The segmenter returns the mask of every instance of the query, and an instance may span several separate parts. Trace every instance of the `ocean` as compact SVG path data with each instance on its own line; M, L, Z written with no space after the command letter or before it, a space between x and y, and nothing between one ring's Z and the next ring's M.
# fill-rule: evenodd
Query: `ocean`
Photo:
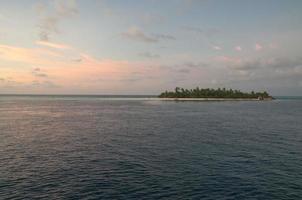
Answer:
M273 101L178 102L153 100L148 97L134 96L27 96L1 95L0 100L0 199L147 199L272 199L302 199L302 98L279 98Z

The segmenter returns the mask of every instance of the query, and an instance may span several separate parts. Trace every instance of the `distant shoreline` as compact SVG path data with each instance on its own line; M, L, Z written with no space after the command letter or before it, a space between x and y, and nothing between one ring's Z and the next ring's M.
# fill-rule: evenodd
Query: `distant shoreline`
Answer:
M236 101L241 100L239 101L247 100L251 101L258 100L273 100L273 97L269 95L266 91L260 92L253 92L255 91L247 92L242 92L239 90L230 89L222 88L212 89L214 88L201 88L197 87L193 89L186 89L178 87L176 87L174 91L166 91L161 93L158 97L166 99L185 100L193 100L191 99L202 101L212 101L214 100L219 101L223 101L227 100Z
M249 98L158 98L159 100L166 101L269 101L274 100L270 98L268 99Z
M272 99L265 99L261 100L254 98L172 98L174 97L168 98L161 98L155 95L112 95L86 94L85 95L79 94L66 94L68 95L62 94L0 94L0 99L5 98L15 97L16 98L37 98L35 99L44 98L58 99L71 98L78 99L82 98L93 99L114 100L121 100L125 99L128 100L132 100L165 101L260 101L281 100L302 100L302 96L273 96Z

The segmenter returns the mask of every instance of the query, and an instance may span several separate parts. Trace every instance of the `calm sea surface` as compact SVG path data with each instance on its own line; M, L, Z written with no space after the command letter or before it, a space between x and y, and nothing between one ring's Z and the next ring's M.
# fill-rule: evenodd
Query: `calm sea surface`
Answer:
M170 102L130 98L119 98L59 96L0 96L0 199L148 199L302 199L302 99L281 99L273 101L248 102Z

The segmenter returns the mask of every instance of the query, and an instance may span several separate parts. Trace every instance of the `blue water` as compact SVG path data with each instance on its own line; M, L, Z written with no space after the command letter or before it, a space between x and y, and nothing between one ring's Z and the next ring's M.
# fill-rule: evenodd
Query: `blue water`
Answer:
M147 99L86 97L20 96L0 96L0 199L204 199L302 199L302 100L283 100L252 102L172 102L156 101Z

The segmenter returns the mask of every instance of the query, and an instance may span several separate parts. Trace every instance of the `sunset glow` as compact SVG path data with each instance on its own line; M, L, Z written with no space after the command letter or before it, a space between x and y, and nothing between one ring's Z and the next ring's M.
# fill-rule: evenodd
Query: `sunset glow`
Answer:
M218 1L189 1L185 0L169 1L134 1L128 5L122 1L113 2L109 1L54 0L42 1L31 0L26 2L12 1L3 2L0 9L0 24L3 28L0 33L0 93L53 93L118 94L122 93L139 94L155 94L163 89L170 89L176 86L191 87L198 85L205 87L233 87L246 90L253 88L261 90L269 90L277 94L283 94L301 91L302 60L299 54L302 48L300 38L302 31L301 25L295 22L301 21L302 17L301 12L296 9L301 2L297 1L288 4L284 1L277 1L271 6L270 1L264 2L258 1L253 4L253 8L261 14L264 20L259 21L258 16L251 14L244 14L248 10L253 10L241 2L234 8ZM225 25L220 19L227 17L233 24ZM149 8L144 11L139 10L142 5ZM268 60L276 60L273 66ZM192 21L195 14L199 20ZM240 34L235 30L240 27ZM223 12L218 11L223 7ZM247 25L246 21L252 22ZM39 72L34 71L39 68ZM269 18L265 16L274 16Z

